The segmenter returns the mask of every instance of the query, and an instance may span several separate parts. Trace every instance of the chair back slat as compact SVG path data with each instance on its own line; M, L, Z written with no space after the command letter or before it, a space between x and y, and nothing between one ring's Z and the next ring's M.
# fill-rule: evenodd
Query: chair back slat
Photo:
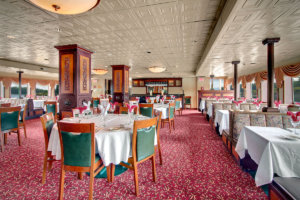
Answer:
M133 158L138 162L154 154L154 141L155 133L157 122L157 118L153 118L151 119L135 121L134 124L133 140L132 145Z
M153 106L153 104L139 104L140 112L141 115L146 116L152 118L153 116L154 111Z
M62 150L62 156L64 165L73 166L86 167L90 167L93 159L91 155L95 155L95 132L94 127L95 127L94 123L79 124L71 123L58 122L59 131Z
M3 107L5 108L0 108L1 127L1 131L5 131L13 129L17 129L19 126L19 120L21 107Z

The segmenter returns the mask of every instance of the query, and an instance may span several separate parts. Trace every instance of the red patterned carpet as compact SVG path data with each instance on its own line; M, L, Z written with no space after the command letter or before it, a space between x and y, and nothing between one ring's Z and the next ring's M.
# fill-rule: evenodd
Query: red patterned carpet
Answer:
M198 111L183 111L183 116L177 117L175 121L176 131L170 134L167 128L161 129L161 140L164 164L160 167L158 157L156 158L157 174L157 183L152 182L151 167L151 162L147 161L139 166L139 173L140 199L252 199L268 199L262 189L256 187L254 181L249 174L242 171L229 154L222 143L221 138L214 133L205 118ZM8 137L8 143L5 147L5 151L0 153L0 199L58 199L58 194L60 171L60 163L54 164L52 171L47 174L46 184L42 186L41 182L44 148L44 142L41 124L39 118L28 122L27 140L25 139L22 131L22 146L18 147L16 133ZM134 191L133 171L128 171L121 175L116 177L114 183L108 183L106 179L96 179L94 186L94 199L132 199L136 198ZM89 177L85 176L83 180L78 180L76 174L68 172L66 173L64 199L86 199L88 196Z

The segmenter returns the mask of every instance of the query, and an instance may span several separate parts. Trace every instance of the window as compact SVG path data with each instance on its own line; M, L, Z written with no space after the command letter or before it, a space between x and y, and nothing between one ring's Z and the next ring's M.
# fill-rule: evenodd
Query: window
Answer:
M293 78L292 79L293 95L293 102L300 102L300 75L299 77Z
M245 92L244 94L245 89L243 88L242 87L242 83L239 84L240 88L240 97L245 97Z
M234 90L232 83L230 86L230 90Z
M12 82L11 87L11 98L19 98L19 84L18 84L14 82ZM26 97L27 93L27 90L28 84L23 84L21 87L21 97Z
M279 88L277 88L277 85L275 80L274 85L274 100L280 101L279 100Z
M224 90L224 79L213 79L213 90ZM212 79L210 79L210 88L212 88Z
M251 90L252 98L257 98L257 91L255 82L254 80L251 84Z
M59 85L55 85L55 90L54 88L55 96L57 96L59 95Z
M36 96L48 96L48 87L49 89L48 85L41 85L37 83L36 86Z

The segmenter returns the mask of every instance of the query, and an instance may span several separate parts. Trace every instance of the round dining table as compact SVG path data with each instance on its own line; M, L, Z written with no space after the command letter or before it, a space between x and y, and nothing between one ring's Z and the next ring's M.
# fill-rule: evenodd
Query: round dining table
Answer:
M60 121L74 123L95 123L95 127L96 153L99 153L104 165L107 167L111 165L117 165L115 175L121 174L120 170L125 172L127 169L120 166L118 164L122 162L127 162L129 157L131 157L131 144L133 132L133 122L136 120L144 120L150 118L145 116L139 115L134 115L131 117L127 114L108 114L104 116L100 115L93 115L81 117L66 118ZM57 124L54 124L53 128L50 135L48 147L48 151L51 151L51 154L56 157L57 161L61 159L61 149L58 130ZM106 168L104 168L105 172L104 171L100 172L98 178L106 178ZM154 145L158 144L157 143L157 138L155 133Z

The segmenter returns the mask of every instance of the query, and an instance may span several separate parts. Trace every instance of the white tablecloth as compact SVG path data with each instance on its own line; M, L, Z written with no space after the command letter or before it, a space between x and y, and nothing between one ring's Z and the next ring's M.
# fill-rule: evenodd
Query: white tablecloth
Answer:
M212 117L212 104L209 104L208 107L207 113L209 117Z
M205 100L201 100L199 104L199 107L201 111L205 109Z
M109 103L109 99L100 99L100 105L104 106L105 108Z
M169 104L154 104L154 110L157 111L162 112L162 114L161 118L163 119L167 119L168 117Z
M236 151L239 155L241 159L245 157L245 150L247 150L252 159L258 164L257 172L255 178L256 185L259 186L271 183L273 179L275 173L282 177L300 177L300 140L291 140L283 139L282 137L293 134L292 132L280 128L270 127L265 127L245 126L242 130L240 134L239 139L236 146Z
M101 116L93 116L89 119L77 118L67 118L63 120L65 121L74 122L78 123L80 119L80 123L89 123L94 122L96 127L106 127L95 134L96 143L96 150L101 157L105 166L107 166L112 163L114 164L118 164L123 161L126 162L131 155L131 143L132 135L133 123L128 123L130 122L129 118L127 114L120 115L114 114L109 114L105 117L105 121ZM52 151L52 155L55 155L57 160L61 160L61 150L58 131L56 123L53 127L49 140L48 151ZM114 127L124 125L124 129L114 131L108 130L110 127ZM141 120L148 119L148 117L136 115L134 120ZM155 134L155 146L157 143L157 138Z
M222 135L222 131L226 129L229 129L229 111L227 110L218 110L216 111L215 122L215 126L219 125L219 131L220 135Z
M34 109L40 108L44 108L44 101L46 100L33 100Z

